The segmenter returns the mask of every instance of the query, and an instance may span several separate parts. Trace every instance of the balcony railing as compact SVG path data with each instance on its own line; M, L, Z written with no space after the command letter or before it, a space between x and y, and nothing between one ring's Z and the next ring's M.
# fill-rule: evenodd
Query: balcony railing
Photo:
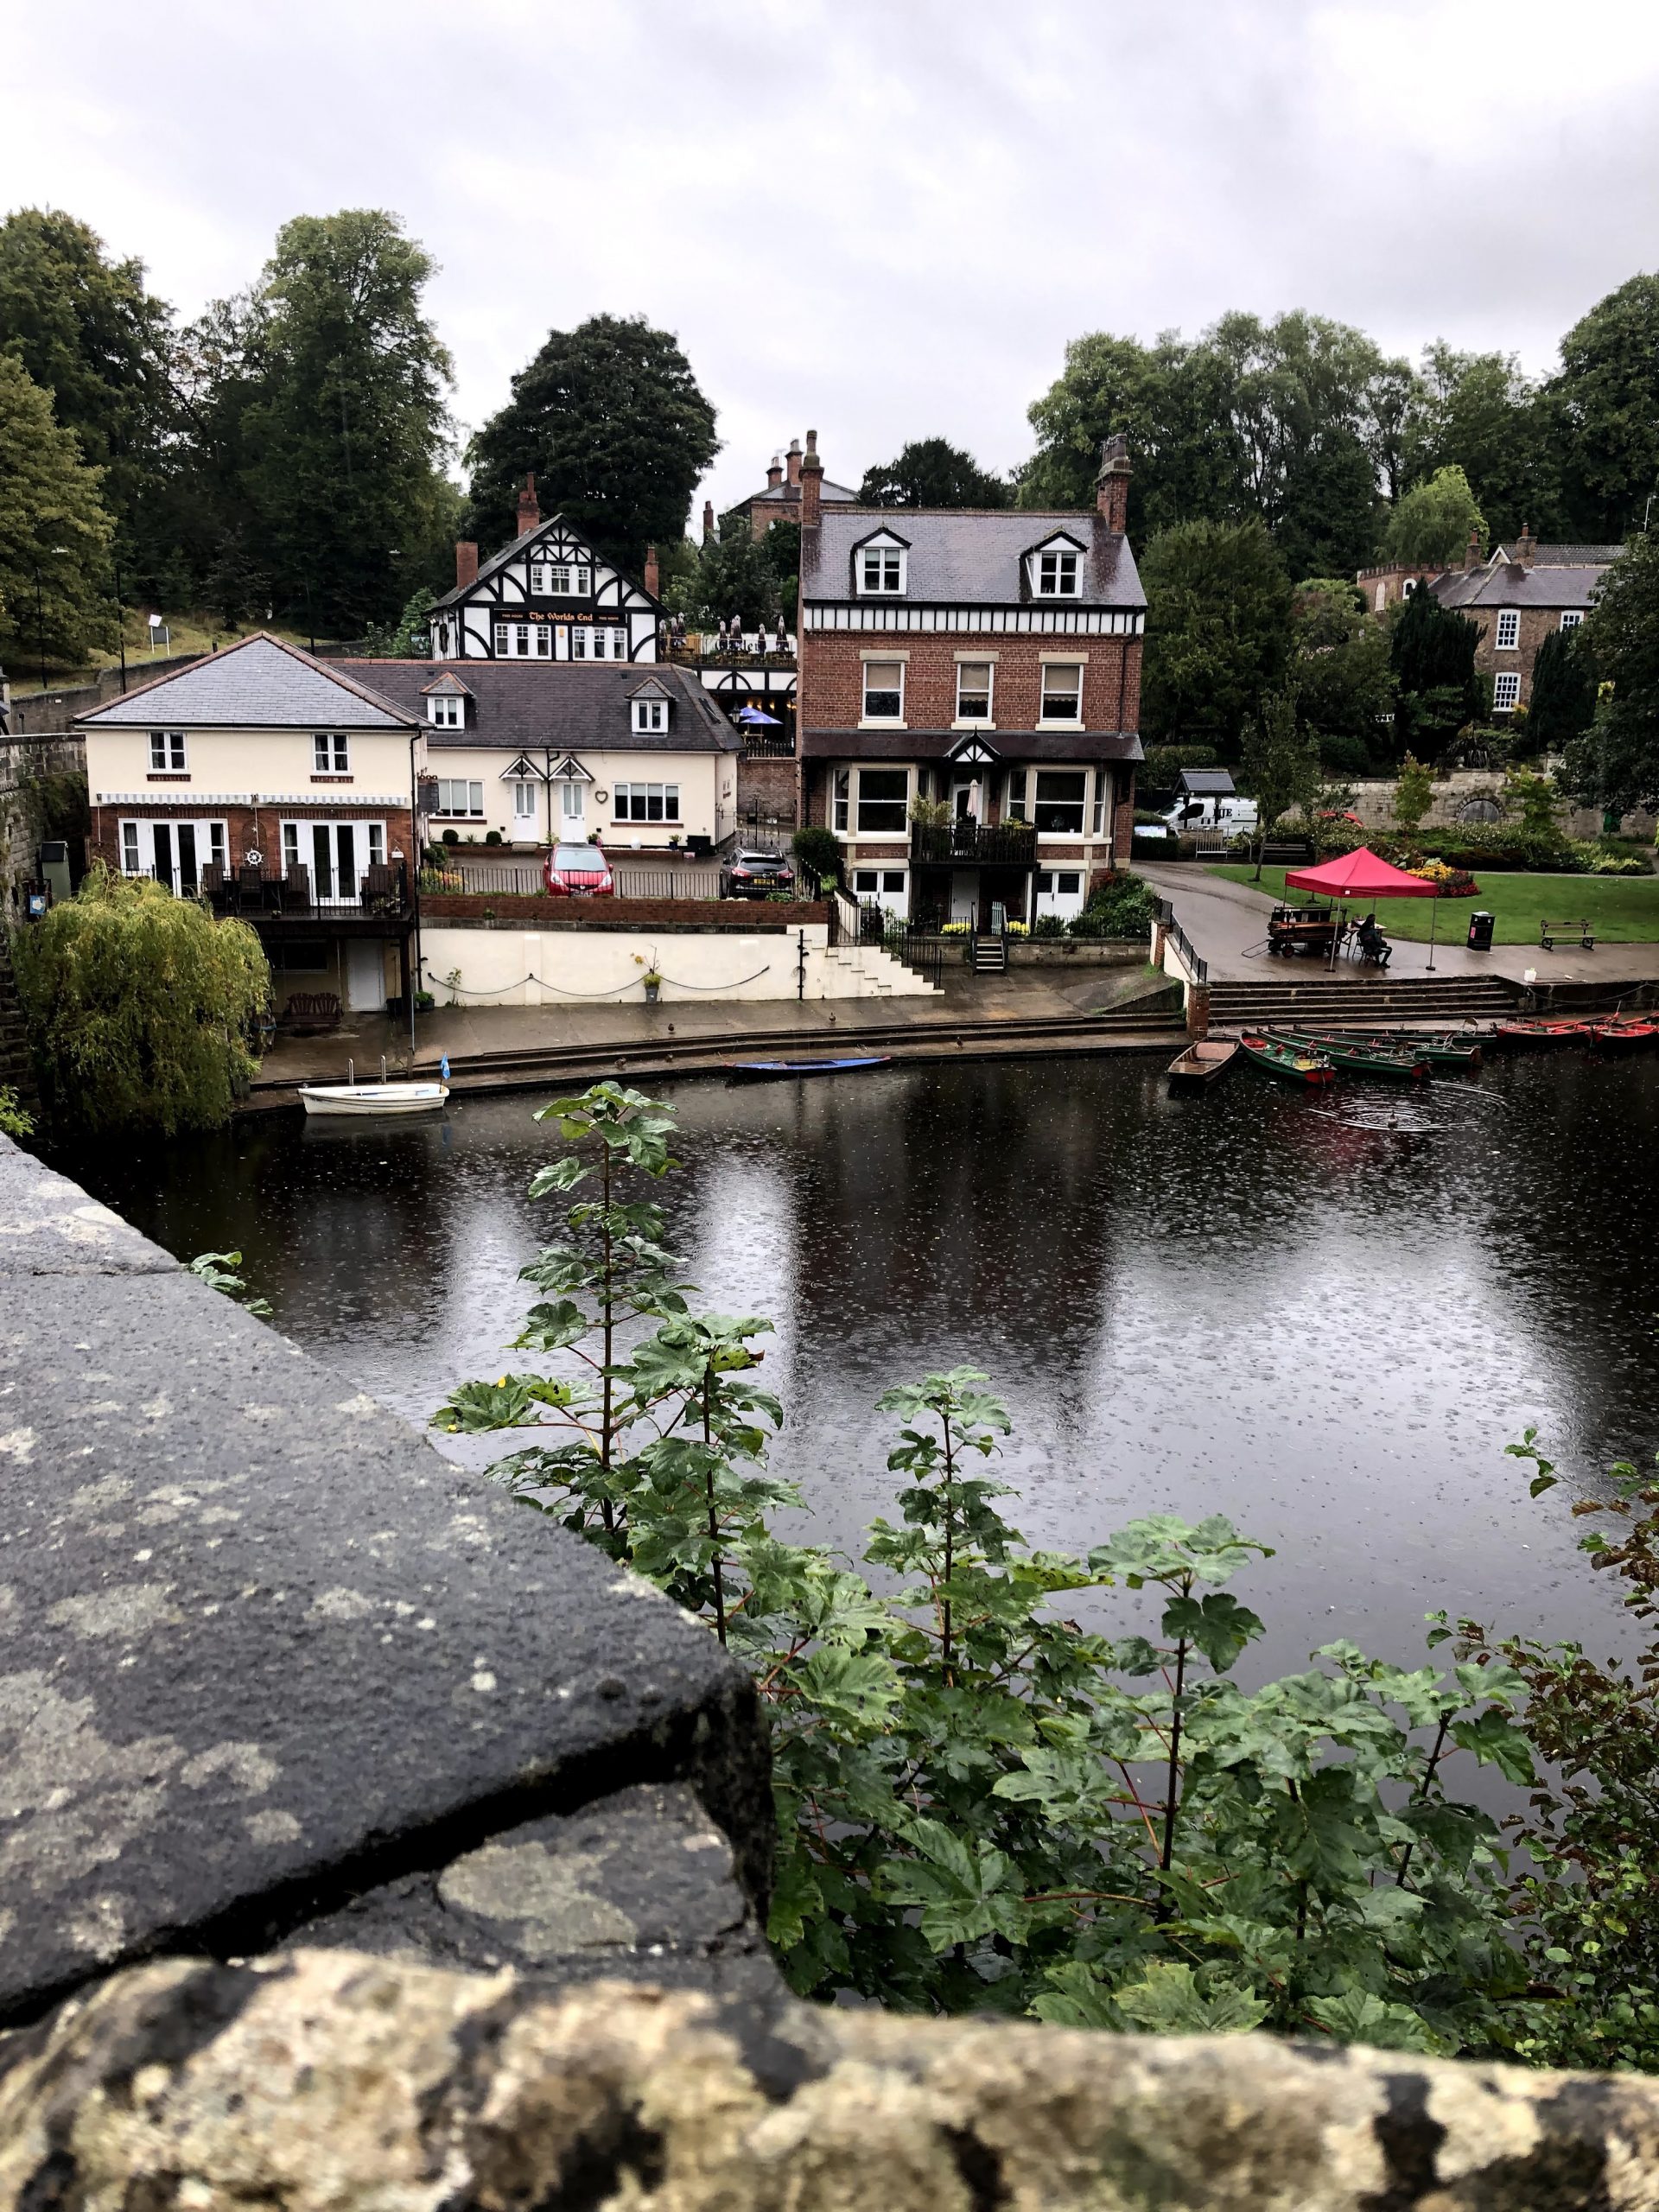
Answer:
M958 819L944 825L915 823L912 827L911 855L912 866L968 864L1031 867L1035 860L1035 831L1033 826L1015 821L988 825L971 819Z
M300 917L398 918L409 912L409 884L404 863L371 864L365 871L333 871L315 887L311 868L302 864L283 869L246 866L224 871L208 863L200 869L200 893L217 913L251 919Z

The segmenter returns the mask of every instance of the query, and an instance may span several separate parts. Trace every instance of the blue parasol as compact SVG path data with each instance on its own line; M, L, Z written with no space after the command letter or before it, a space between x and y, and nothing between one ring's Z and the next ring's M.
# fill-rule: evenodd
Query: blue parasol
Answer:
M779 718L772 717L758 709L747 706L739 710L734 719L737 721L751 727L758 726L781 727Z

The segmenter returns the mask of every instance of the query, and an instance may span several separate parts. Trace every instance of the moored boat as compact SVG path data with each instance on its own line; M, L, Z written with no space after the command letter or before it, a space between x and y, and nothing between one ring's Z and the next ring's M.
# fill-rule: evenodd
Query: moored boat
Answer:
M760 1059L725 1062L728 1071L734 1079L762 1080L798 1076L852 1072L890 1064L891 1055L880 1054L787 1060L779 1059Z
M450 1092L448 1083L435 1081L390 1081L378 1084L303 1084L296 1086L307 1115L363 1118L384 1116L402 1116L439 1110L443 1107Z
M1254 1064L1283 1078L1313 1085L1328 1084L1335 1078L1331 1061L1320 1052L1306 1050L1278 1037L1246 1032L1238 1040L1242 1050Z
M1412 1049L1432 1065L1468 1069L1478 1068L1482 1065L1482 1033L1446 1032L1430 1034L1395 1029L1364 1033L1370 1039L1396 1049ZM1490 1033L1485 1033L1485 1040L1490 1041Z
M1630 1050L1648 1046L1659 1038L1659 1025L1628 1018L1617 1018L1604 1021L1592 1020L1587 1025L1591 1039L1599 1049Z
M1584 1022L1559 1018L1518 1016L1497 1022L1497 1036L1510 1045L1547 1046L1588 1040L1589 1032Z
M1236 1039L1199 1039L1192 1044L1169 1065L1166 1074L1172 1088L1209 1085L1236 1061L1241 1048Z
M1299 1048L1324 1055L1334 1066L1346 1071L1397 1078L1419 1079L1428 1074L1428 1063L1414 1050L1383 1046L1370 1039L1338 1034L1286 1031L1271 1033L1271 1036Z

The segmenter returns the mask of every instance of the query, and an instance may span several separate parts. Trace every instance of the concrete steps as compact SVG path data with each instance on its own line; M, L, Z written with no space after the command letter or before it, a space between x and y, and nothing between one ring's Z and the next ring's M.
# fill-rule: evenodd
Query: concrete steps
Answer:
M1334 1027L1357 1027L1438 1021L1491 1021L1513 1010L1518 993L1501 978L1450 976L1339 981L1314 977L1305 981L1217 982L1211 986L1209 1019L1211 1030L1287 1025L1313 1021Z

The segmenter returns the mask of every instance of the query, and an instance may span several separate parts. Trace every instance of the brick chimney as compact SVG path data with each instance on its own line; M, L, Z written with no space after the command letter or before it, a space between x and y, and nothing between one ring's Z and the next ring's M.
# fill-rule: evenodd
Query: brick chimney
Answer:
M1471 571L1481 565L1481 553L1480 533L1478 528L1471 527L1465 549L1463 566L1465 571Z
M817 528L821 523L823 462L817 453L816 429L806 432L806 449L800 460L800 524L803 528Z
M1102 465L1096 478L1096 506L1112 531L1122 534L1127 528L1127 505L1131 468L1126 436L1120 433L1107 438L1102 448Z
M456 588L463 588L476 582L479 566L479 549L476 542L457 541L455 546Z
M1535 563L1536 546L1529 524L1523 521L1515 549L1515 562L1524 570L1529 570Z
M786 455L787 481L791 486L798 487L801 476L802 456L799 439L791 439Z
M779 454L774 454L770 461L766 473L767 489L776 491L780 487L783 479L783 469Z
M643 576L644 588L648 594L654 598L659 596L659 571L657 548L653 544L647 546Z
M536 491L534 474L527 474L524 489L518 493L517 505L518 520L518 533L520 537L538 526L542 518Z
M702 535L704 544L711 543L715 537L715 512L711 500L705 499L702 515Z

